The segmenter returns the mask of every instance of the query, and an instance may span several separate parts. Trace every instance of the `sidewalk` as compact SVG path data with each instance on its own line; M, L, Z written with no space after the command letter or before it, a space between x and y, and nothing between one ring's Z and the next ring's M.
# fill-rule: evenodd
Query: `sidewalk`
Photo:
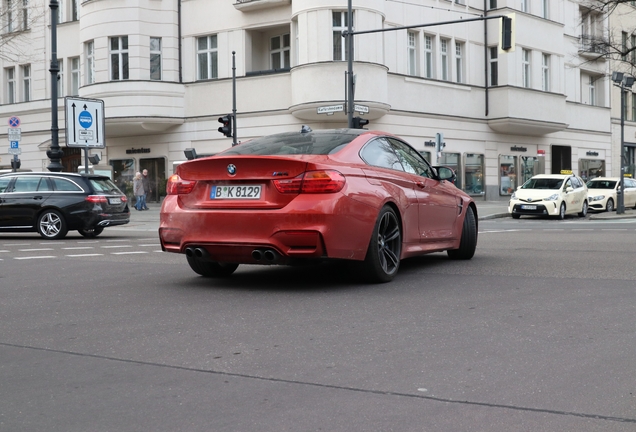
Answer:
M138 211L131 207L131 220L129 224L117 227L117 229L132 229L144 231L157 231L159 226L159 216L161 205L160 203L153 202L148 204L150 210L144 211ZM486 220L510 217L508 210L508 201L481 201L477 200L478 216L478 220ZM591 220L623 219L636 218L636 210L632 209L625 209L625 213L620 215L615 212L603 212L599 213L593 212L588 213L588 218Z

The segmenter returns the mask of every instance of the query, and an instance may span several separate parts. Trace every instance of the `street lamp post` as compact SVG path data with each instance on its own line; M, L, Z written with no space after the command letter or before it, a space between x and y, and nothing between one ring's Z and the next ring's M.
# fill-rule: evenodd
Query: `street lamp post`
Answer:
M628 76L621 72L613 72L612 79L620 89L621 93L621 129L620 152L620 168L619 189L617 196L617 203L616 214L624 214L625 210L624 205L624 177L625 171L624 148L624 131L625 109L625 96L626 88L630 88L633 86L635 78L630 76Z
M62 171L63 167L61 163L63 152L60 148L59 143L58 112L57 99L58 101L57 85L59 70L59 64L57 58L57 20L59 4L58 0L50 0L51 18L51 61L49 70L51 74L51 147L46 153L51 162L47 168L49 171L56 172Z

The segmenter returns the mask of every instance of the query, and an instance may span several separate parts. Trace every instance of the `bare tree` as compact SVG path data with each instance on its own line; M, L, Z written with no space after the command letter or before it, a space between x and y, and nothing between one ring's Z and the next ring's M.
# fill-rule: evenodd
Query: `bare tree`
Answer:
M0 9L0 58L12 62L21 62L30 61L33 54L33 50L31 46L33 42L31 32L35 29L46 25L45 20L47 16L47 9L43 0L1 0Z

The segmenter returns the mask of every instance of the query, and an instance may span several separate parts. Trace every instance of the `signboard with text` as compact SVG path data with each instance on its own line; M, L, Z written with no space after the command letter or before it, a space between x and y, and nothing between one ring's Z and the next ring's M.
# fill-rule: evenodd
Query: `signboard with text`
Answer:
M69 147L80 147L101 148L105 148L105 129L104 106L103 100L79 98L75 97L65 97L66 139L66 145Z

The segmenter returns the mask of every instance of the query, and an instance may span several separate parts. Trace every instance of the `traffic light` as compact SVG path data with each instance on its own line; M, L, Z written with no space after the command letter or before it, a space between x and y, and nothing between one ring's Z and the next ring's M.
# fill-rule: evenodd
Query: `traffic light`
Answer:
M511 14L507 16L502 16L501 24L500 28L501 30L500 49L503 51L507 51L511 50L514 46L514 14Z
M222 126L218 128L218 131L222 133L223 135L227 137L231 137L233 136L232 129L232 116L233 115L229 114L221 117L219 117L218 122L223 124L222 125Z
M21 165L21 163L20 159L14 159L12 160L11 161L11 166L13 170L15 170L20 169Z
M353 128L358 129L365 129L362 127L368 124L369 124L369 120L361 118L362 117L354 117L353 120Z

